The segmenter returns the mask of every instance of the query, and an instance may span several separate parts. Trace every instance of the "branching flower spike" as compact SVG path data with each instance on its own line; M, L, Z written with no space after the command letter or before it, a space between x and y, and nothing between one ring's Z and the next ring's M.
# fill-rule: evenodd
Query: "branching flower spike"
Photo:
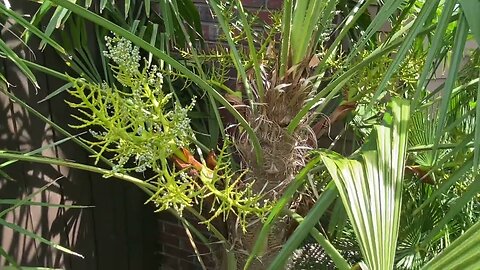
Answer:
M268 209L268 205L260 203L261 197L252 193L250 186L241 185L239 174L230 170L230 162L223 148L214 168L210 168L194 159L187 150L194 135L188 115L194 104L194 100L187 108L172 100L172 93L166 94L163 90L163 75L157 66L142 67L139 49L135 47L126 39L115 36L106 38L108 48L104 55L112 60L111 66L119 85L96 84L80 79L71 79L74 87L69 93L80 101L67 103L80 114L72 116L81 123L71 126L82 129L89 129L93 139L85 140L90 146L97 149L96 162L103 156L108 158L114 164L112 171L118 173L153 171L156 175L148 180L156 187L150 200L158 206L159 211L173 208L181 214L184 207L191 207L198 203L210 208L212 219L221 216L225 219L233 212L246 225L245 217L252 214L262 218ZM173 163L184 165L175 167ZM187 173L194 169L195 173Z

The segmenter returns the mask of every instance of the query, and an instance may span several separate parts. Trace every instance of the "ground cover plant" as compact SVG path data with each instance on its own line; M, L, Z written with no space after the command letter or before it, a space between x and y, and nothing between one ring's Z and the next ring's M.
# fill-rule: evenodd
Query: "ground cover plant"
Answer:
M478 127L480 111L479 53L476 48L463 63L466 41L478 44L480 37L480 22L473 11L480 9L477 1L383 1L373 19L365 13L375 1L284 1L281 12L272 15L272 24L259 29L254 15L245 11L240 1L207 1L223 33L222 39L229 46L208 51L195 42L195 22L185 22L182 12L189 1L160 2L174 27L172 34L180 35L176 48L154 40L157 26L138 28L138 21L112 22L83 7L81 3L59 0L43 2L42 8L54 8L65 22L73 18L91 21L99 29L97 39L102 49L103 73L77 65L67 76L45 67L37 67L18 56L6 46L2 46L3 56L17 64L34 84L36 78L31 70L36 68L64 79L71 98L66 102L78 112L72 116L71 127L90 132L82 139L65 134L90 151L97 164L104 163L106 168L2 150L0 158L62 165L94 172L132 182L147 193L159 210L173 211L199 241L207 241L189 223L200 222L207 225L222 247L222 252L213 252L221 269L318 269L335 267L341 269L447 269L475 268L478 242L480 135ZM62 54L72 54L53 39L54 24L43 32L1 4L1 13L14 19L31 35L35 35ZM434 90L426 87L443 64L449 69L445 82ZM321 139L331 136L331 128L340 122L345 123L327 146L319 146ZM227 225L227 235L220 233L216 220ZM226 72L236 70L236 82L232 85ZM219 110L225 110L234 120L226 123ZM387 34L377 32L387 23L393 30ZM133 172L149 172L145 179L134 176ZM4 94L26 106L4 89ZM150 9L150 0L140 8ZM345 143L348 134L355 138Z

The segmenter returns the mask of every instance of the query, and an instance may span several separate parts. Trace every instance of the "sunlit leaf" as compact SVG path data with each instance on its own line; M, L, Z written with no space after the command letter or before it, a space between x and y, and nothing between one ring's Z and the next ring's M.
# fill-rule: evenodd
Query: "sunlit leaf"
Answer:
M348 159L332 152L322 153L322 159L336 184L350 220L354 229L366 263L369 269L393 269L400 218L400 213L403 176L407 143L407 137L409 113L409 102L395 98L392 102L391 117L385 117L386 124L379 126L375 126L374 131L370 136L370 141L361 149L359 159Z
M479 221L464 233L430 262L421 269L424 270L432 270L455 269L480 269L480 250L478 247L480 246L480 221Z
M459 0L460 5L462 8L463 13L465 16L469 26L477 42L477 44L480 44L480 21L478 17L478 13L480 9L480 1L476 0Z

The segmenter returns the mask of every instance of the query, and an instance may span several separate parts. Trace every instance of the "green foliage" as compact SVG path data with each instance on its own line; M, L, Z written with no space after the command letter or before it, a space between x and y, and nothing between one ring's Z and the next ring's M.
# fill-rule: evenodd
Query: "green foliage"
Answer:
M313 243L311 244L307 244L300 249L294 251L287 265L286 269L291 270L311 270L330 269L334 269L334 265L332 263L329 259L322 247L318 244Z
M277 16L266 35L255 28L257 21L243 7L240 1L209 1L229 46L214 55L199 53L191 43L183 49L184 63L166 54L171 48L170 40L193 41L199 26L190 1L160 1L162 15L158 25L145 19L151 14L151 1L127 1L120 9L108 1L100 1L100 10L111 15L111 22L67 0L44 1L30 24L0 4L1 13L16 20L45 42L56 49L77 74L68 76L68 81L56 94L72 86L70 94L77 99L68 103L77 110L75 128L91 130L91 138L74 141L91 152L97 162L104 161L113 170L105 170L57 160L0 152L6 158L71 166L132 182L145 190L160 210L175 210L185 225L186 221L180 214L186 209L208 225L229 251L227 241L210 222L216 217L227 219L233 212L246 230L248 217L257 216L264 225L258 233L246 262L245 269L262 253L277 219L286 212L300 223L270 267L282 267L292 252L297 250L292 263L309 263L298 260L301 249L322 260L327 254L340 269L349 267L341 249L356 253L359 248L369 269L418 269L468 229L478 218L478 167L480 163L480 109L479 54L474 54L466 66L461 65L466 40L472 37L478 39L478 26L474 13L475 1L383 1L378 13L371 21L366 11L375 1L317 1L285 0L281 19ZM328 152L321 155L333 180L327 176L318 156L299 157L304 169L295 171L290 183L276 201L267 201L243 178L263 165L263 151L275 143L256 136L265 129L256 116L271 107L284 105L286 132L289 136L315 122L317 115L326 115L348 102L355 104L353 121L347 126L355 131L362 147L349 157ZM195 132L206 132L205 124L223 129L217 108L217 102L226 108L240 125L238 133L247 132L257 163L249 170L236 171L227 137L214 169L206 167ZM63 25L79 30L85 29L85 21L79 17L94 21L100 50L108 50L98 66L87 50L85 31L71 37L63 33L65 49L52 40L54 28ZM30 67L60 78L65 76L47 68L36 66L16 55L5 45L0 45L1 54L14 63L35 83ZM412 113L394 114L379 128L391 98L398 106L398 96L412 101ZM314 201L304 218L288 209L304 190L305 182L311 186L306 192ZM430 93L425 87L442 63L448 63L450 71L446 82ZM229 68L236 68L239 78L238 90L226 86ZM56 9L44 33L35 27L50 8ZM208 117L199 116L202 91L208 94ZM468 230L470 249L465 254L467 261L475 256L475 237ZM185 151L196 150L202 162L193 167ZM376 34L387 22L394 29L386 38ZM298 249L308 234L317 244ZM145 181L129 175L138 172L154 174ZM8 96L28 110L33 109L7 91ZM191 82L197 85L188 89L190 96L178 91ZM241 109L237 110L221 94L228 94ZM103 37L110 30L118 35L103 42ZM178 169L171 164L175 160L190 166ZM130 41L148 54L148 60L142 59L139 51ZM64 130L43 116L44 121L66 134ZM192 20L188 26L181 23L190 13ZM332 190L333 182L337 185L341 201ZM405 159L407 129L409 134L408 155ZM196 104L192 101L193 91L200 97ZM218 135L212 135L211 146L217 143ZM275 123L279 111L274 111L271 121ZM183 80L176 86L172 75ZM93 1L82 1L81 5L89 6ZM443 260L441 256L428 266ZM405 167L408 177L401 177Z
M104 83L100 84L89 83L82 79L72 79L73 90L69 91L71 95L80 100L78 104L69 102L70 106L78 109L83 115L74 117L83 123L73 127L78 128L94 128L98 125L102 130L98 132L93 130L91 132L95 140L88 143L92 146L100 147L100 150L96 156L97 162L104 152L115 153L111 161L121 168L133 156L137 164L134 169L140 173L151 167L157 173L164 171L158 166L163 167L167 164L166 159L180 148L188 146L193 135L187 115L193 104L184 108L176 102L171 109L167 106L171 103L172 94L164 94L163 89L163 76L158 67L154 65L140 69L140 59L139 49L123 38L116 37L107 39L107 51L105 55L114 62L111 66L114 71L115 77L120 84L121 88Z
M194 136L188 115L194 104L184 107L177 102L172 102L172 93L164 94L162 71L155 65L142 67L139 49L126 39L116 36L112 38L107 37L107 50L104 55L112 60L111 67L119 84L118 88L114 85L89 83L82 79L72 79L73 87L69 92L79 102L67 102L71 107L76 108L80 115L74 116L81 123L72 127L89 130L94 139L85 141L91 148L99 150L94 156L97 162L102 156L106 156L113 165L111 173L123 173L151 171L156 174L146 181L154 184L156 188L149 200L154 202L160 211L173 208L181 214L185 207L192 207L199 204L205 206L212 214L208 222L221 215L225 220L230 213L236 213L244 229L246 225L246 216L251 215L262 217L270 207L268 203L261 202L261 195L253 193L250 186L241 184L242 175L231 170L229 157L225 151L228 144L222 149L215 168L211 169L204 164L199 168L192 164L185 168L177 171L170 161L173 157L188 163L189 157L181 150L189 147ZM191 174L192 169L199 172Z
M387 109L387 102L378 103L373 106L369 106L370 101L373 97L375 90L379 87L382 77L378 74L385 74L393 60L390 55L385 55L370 63L364 68L357 72L344 87L343 102L355 102L357 106L353 114L352 121L349 123L355 133L355 139L362 143L365 142L374 125L381 121L383 115ZM398 69L399 69L392 77L382 93L380 97L383 101L387 101L397 97L412 97L413 95L421 65L424 61L424 55L419 53L415 55L410 55ZM358 58L357 62L361 62L371 53L365 50Z
M350 268L349 264L328 240L313 226L325 212L337 196L337 191L332 182L321 194L308 216L304 218L295 213L290 213L292 217L300 224L299 226L287 241L282 249L269 267L269 269L277 269L283 265L285 265L285 261L289 258L289 254L294 254L287 265L291 265L288 269L303 269L300 267L308 267L303 265L313 263L308 269L312 269L313 265L324 265L334 264L339 269L345 270ZM306 237L310 233L311 237L320 244L312 244L296 249ZM328 259L323 257L329 256Z
M333 153L328 153L321 157L337 186L358 240L366 263L369 269L393 269L399 227L402 196L403 169L405 160L408 128L409 106L407 100L393 99L392 104L392 113L386 115L384 126L375 126L369 141L360 152L360 156L358 160L347 159Z
M463 208L436 236L434 241L425 247L421 247L421 242L433 228L437 227L443 216L454 203L464 192L458 192L457 188L453 187L440 198L431 202L425 207L420 208L424 198L428 197L435 193L436 187L430 184L426 184L420 181L414 176L407 176L405 179L405 186L403 194L403 202L399 235L396 259L396 269L419 269L429 261L440 253L445 247L450 245L452 241L460 236L477 221L480 216L480 212L478 199L474 199ZM472 175L465 175L464 178L470 178ZM446 179L436 179L443 182Z
M443 269L478 269L480 266L480 262L478 259L478 246L480 243L480 221L477 221L474 225L469 228L466 232L459 237L450 245L446 248L437 256L425 265L422 269L430 270Z

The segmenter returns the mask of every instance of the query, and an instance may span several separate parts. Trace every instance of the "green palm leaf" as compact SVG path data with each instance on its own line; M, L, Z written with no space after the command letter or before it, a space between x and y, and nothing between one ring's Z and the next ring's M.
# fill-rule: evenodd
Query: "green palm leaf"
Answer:
M393 269L400 216L401 196L407 141L407 136L409 112L410 107L407 101L395 98L392 103L392 113L385 115L385 125L375 126L369 141L360 152L360 159L349 159L332 152L322 153L322 159L336 184L360 245L363 256L369 269Z
M62 6L92 22L128 39L134 44L152 54L162 60L176 70L184 75L206 92L210 94L232 114L249 135L249 138L252 142L258 163L260 164L263 160L260 144L255 133L248 123L238 111L219 93L207 82L191 71L185 66L171 57L163 51L158 49L142 39L123 28L99 16L80 6L65 0L53 0L52 2Z
M480 260L477 259L480 255L480 249L478 248L480 244L480 221L479 221L456 240L441 253L433 259L421 269L427 270L444 269L479 269L480 265Z

